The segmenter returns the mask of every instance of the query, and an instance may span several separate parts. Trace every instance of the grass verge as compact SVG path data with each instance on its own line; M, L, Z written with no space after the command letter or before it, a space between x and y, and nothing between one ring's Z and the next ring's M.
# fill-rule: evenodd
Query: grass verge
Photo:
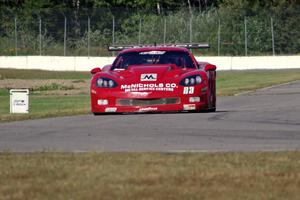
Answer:
M20 115L15 115L9 114L9 96L8 89L4 88L3 89L0 84L0 122L7 121L30 119L81 114L89 113L90 107L89 95L85 94L79 95L78 94L72 95L46 95L40 94L30 95L30 114ZM217 94L220 96L227 96L242 92L255 90L261 88L297 80L300 80L300 69L291 69L287 70L263 70L229 71L217 71ZM48 91L65 90L72 91L77 85L90 77L89 73L85 72L60 72L36 70L18 70L0 69L0 74L3 79L53 79L72 79L72 86L64 86L54 83L40 86L35 90L40 91Z
M252 70L230 71L217 71L217 94L220 96L228 96L247 91L251 91L262 88L278 84L285 83L293 81L300 80L300 69L286 69L282 70Z
M29 100L30 108L30 114L9 114L9 95L5 95L0 97L0 122L21 120L30 119L44 118L51 117L64 116L80 114L86 114L90 112L90 102L89 95L73 95L69 96L55 95L31 95Z
M224 200L245 199L265 199L280 200L298 199L300 191L300 152L281 152L279 153L194 153L172 154L146 153L84 153L80 154L58 153L34 153L30 154L0 153L0 199L125 199L220 199Z
M65 71L53 71L39 70L35 70L15 69L8 69L0 68L0 80L3 79L89 79L91 76L89 72L83 72Z

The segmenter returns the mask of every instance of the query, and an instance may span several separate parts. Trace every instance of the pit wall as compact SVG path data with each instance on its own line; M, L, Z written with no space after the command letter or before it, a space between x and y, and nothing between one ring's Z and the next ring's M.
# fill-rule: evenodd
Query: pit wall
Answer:
M105 65L110 64L114 61L114 57L73 57L51 56L0 56L0 68L32 69L48 70L57 71L89 71L95 67L99 67L101 68ZM216 65L218 70L238 70L261 69L281 69L300 68L300 56L262 56L240 57L229 57L225 56L217 57L205 57L195 57L199 61L208 62Z

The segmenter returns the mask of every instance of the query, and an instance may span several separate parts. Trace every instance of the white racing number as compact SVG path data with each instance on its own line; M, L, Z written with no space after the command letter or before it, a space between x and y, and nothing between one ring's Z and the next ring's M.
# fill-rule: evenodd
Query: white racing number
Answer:
M183 94L194 94L194 87L192 86L190 87L184 87L183 92Z

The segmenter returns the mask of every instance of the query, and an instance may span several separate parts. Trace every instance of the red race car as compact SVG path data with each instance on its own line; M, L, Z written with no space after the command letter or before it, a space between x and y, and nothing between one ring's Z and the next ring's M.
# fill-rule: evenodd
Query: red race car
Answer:
M208 44L179 44L175 45L131 46L109 46L109 50L114 51L121 51L116 58L112 65L104 66L102 70L98 67L91 70L92 76L90 89L91 97L91 110L95 115L104 113L143 112L187 111L207 111L214 112L216 109L216 66L208 63L201 62L197 62L193 55L188 49L203 48L207 48Z

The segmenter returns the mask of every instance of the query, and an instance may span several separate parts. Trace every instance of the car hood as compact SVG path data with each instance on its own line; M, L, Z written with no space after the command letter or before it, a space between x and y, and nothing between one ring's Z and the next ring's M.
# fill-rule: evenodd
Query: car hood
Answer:
M129 66L127 70L115 70L107 72L109 74L114 77L114 79L118 80L122 82L130 83L143 82L154 82L152 81L160 82L164 82L170 80L175 80L181 78L182 75L188 73L192 71L195 71L195 69L186 69L188 68L183 69L175 66L176 65L169 65L166 64L162 65L151 65L143 66L145 65L139 66Z

